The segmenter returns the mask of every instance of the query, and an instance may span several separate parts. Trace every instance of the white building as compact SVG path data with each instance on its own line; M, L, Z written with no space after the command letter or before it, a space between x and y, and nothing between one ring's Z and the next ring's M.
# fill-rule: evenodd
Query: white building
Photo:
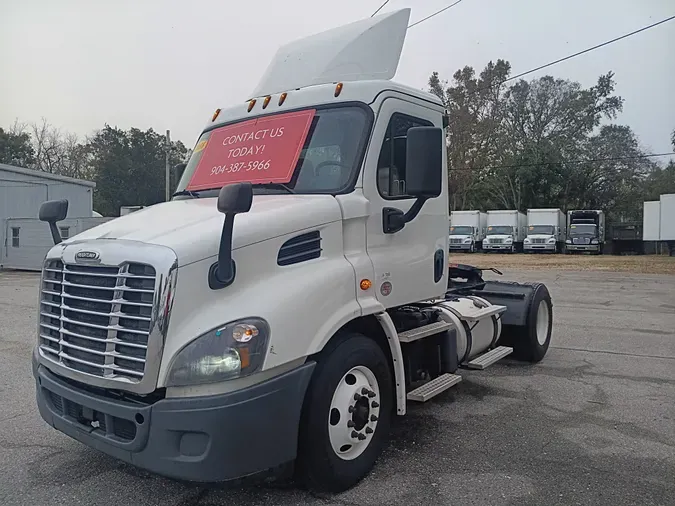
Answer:
M46 200L67 199L69 203L67 218L59 226L63 237L70 237L110 218L93 218L93 191L96 183L8 165L0 163L0 268L40 270L44 257L53 243L48 225L37 219L40 206Z

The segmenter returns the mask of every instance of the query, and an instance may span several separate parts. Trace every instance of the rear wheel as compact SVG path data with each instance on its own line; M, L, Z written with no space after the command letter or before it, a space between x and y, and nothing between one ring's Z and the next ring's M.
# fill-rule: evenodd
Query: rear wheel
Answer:
M514 358L534 363L541 361L544 357L549 347L552 333L553 314L551 297L546 286L540 283L523 283L533 288L526 307L527 314L525 326L519 326L504 325L499 343L514 347Z
M327 492L340 492L352 487L368 474L382 450L388 437L393 402L391 373L388 361L383 351L375 341L357 333L348 333L324 351L316 367L305 401L300 430L297 472L299 480L311 490Z

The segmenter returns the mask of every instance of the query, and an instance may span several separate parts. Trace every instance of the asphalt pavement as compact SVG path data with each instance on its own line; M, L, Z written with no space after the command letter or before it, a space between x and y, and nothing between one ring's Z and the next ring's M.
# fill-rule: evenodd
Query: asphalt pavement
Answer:
M107 505L119 504L177 506L298 505L548 505L675 505L675 276L631 275L626 273L529 271L509 270L502 279L544 281L554 298L554 330L552 347L542 363L530 366L506 359L484 371L464 372L461 384L423 405L412 405L407 416L394 420L392 441L371 475L355 488L337 496L313 496L288 484L235 488L204 488L184 485L149 474L94 451L50 428L40 417L35 405L30 356L36 333L38 276L32 274L0 272L0 505Z

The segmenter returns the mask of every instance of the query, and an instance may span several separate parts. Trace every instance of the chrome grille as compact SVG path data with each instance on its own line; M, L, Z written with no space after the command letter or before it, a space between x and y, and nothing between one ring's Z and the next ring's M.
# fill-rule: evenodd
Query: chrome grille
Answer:
M489 238L489 243L492 244L502 244L504 240L501 238Z
M533 244L545 244L546 240L547 239L539 238L533 238L532 241Z
M60 260L45 261L40 297L39 346L45 357L73 370L110 379L120 379L137 383L143 378L152 320L156 278L155 268L145 264L128 262L118 267L94 265L65 264Z
M460 244L462 243L462 239L454 238L450 238L450 243L453 244Z
M574 237L573 240L573 244L580 244L585 245L590 244L590 238L578 237Z

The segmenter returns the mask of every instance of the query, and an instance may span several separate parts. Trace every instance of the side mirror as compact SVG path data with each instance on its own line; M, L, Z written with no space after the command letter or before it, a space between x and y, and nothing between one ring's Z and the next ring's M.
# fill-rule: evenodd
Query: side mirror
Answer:
M391 207L384 207L383 212L383 230L385 234L395 233L404 228L405 224L413 220L421 210L426 200L437 197L442 193L443 173L443 158L445 154L444 132L442 128L432 127L413 127L407 130L406 159L406 194L418 198L407 212Z
M443 165L442 161L445 153L444 144L444 134L442 128L432 127L412 127L407 132L406 163L406 192L410 195L420 198L436 198L442 193Z
M176 183L178 183L182 177L183 174L187 165L186 163L179 163L173 167L175 178Z
M225 215L221 237L217 263L212 265L209 272L209 286L213 289L219 289L230 285L234 280L236 272L235 263L232 259L232 238L234 218L236 214L248 212L252 206L253 192L251 183L234 183L221 188L217 203L218 210Z
M56 223L65 219L66 218L69 204L68 200L62 199L64 200L57 200L47 201L41 204L39 211L39 221L48 222L54 243L55 244L59 244L62 240L61 236Z

